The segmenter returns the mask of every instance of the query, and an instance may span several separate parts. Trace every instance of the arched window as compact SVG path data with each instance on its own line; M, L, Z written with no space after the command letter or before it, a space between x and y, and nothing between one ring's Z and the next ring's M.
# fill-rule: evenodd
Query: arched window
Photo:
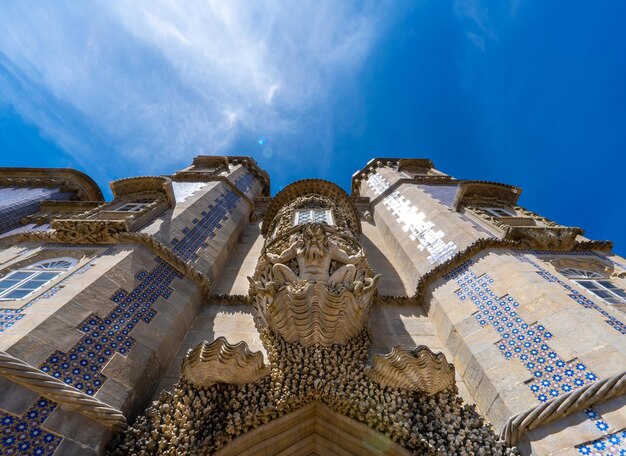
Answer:
M606 277L598 272L582 269L568 267L559 271L565 276L584 287L602 299L612 304L622 304L626 303L626 291L616 286Z
M326 223L332 225L333 223L331 210L323 208L315 208L311 209L297 209L295 212L294 225L296 225L313 222L318 223Z
M66 257L43 260L19 269L12 271L0 279L0 300L10 300L21 299L41 288L56 278L70 269L77 263L77 259Z

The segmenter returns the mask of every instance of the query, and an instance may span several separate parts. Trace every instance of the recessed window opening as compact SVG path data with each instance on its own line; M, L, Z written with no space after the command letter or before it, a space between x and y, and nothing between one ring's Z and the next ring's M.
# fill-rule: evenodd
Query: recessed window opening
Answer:
M12 271L0 279L0 300L10 300L21 299L26 297L37 290L43 287L73 267L77 262L77 260L69 257L63 257L41 261L17 270Z
M139 212L151 203L151 201L145 200L141 201L126 203L114 209L114 211L125 212Z
M487 212L491 215L497 217L506 217L515 216L516 214L511 210L507 208L501 207L482 207L479 209L481 209Z
M315 209L300 209L295 211L294 225L316 222L314 223L325 223L331 225L333 224L333 222L331 210L322 208L317 208Z
M565 276L582 286L597 296L609 303L614 304L621 304L626 303L626 291L616 286L607 278L603 275L594 271L574 268L566 268L559 271Z

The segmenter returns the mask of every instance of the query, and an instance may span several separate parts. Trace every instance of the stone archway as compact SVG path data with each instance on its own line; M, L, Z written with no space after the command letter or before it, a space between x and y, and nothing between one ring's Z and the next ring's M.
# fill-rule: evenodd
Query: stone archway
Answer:
M412 454L409 450L405 449L384 435L373 430L366 425L353 420L334 411L319 401L314 401L295 411L252 430L238 437L216 453L215 456L236 456L277 455L286 456L290 455L307 456L332 454L342 456L378 456L382 455L405 456Z

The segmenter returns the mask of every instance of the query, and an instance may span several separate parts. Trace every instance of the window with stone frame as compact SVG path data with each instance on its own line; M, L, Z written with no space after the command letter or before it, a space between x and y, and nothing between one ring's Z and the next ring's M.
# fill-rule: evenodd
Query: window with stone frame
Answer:
M313 208L309 209L296 209L294 217L294 226L296 225L308 223L324 223L332 225L333 223L332 213L330 209L322 208Z
M113 209L116 212L140 212L151 203L154 201L148 200L141 200L137 201L125 203Z
M480 207L478 208L486 212L490 215L496 217L512 217L516 216L516 212L507 207Z
M608 303L615 304L626 304L626 291L618 287L607 277L597 272L583 269L569 267L560 270L561 274L585 288Z
M26 297L45 286L74 267L77 262L76 258L62 257L39 261L32 264L12 271L0 278L0 300L12 300L21 299Z

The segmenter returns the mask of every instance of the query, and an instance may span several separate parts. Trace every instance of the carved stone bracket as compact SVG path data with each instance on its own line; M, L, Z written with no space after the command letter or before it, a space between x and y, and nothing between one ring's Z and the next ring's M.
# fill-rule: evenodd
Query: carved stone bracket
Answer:
M365 369L370 378L378 383L391 387L407 389L413 391L421 391L429 395L433 395L454 385L455 379L454 365L448 363L444 353L434 353L426 345L420 345L411 351L400 347L394 347L390 353L385 355L375 355L372 366Z
M521 193L521 188L509 185L484 181L464 181L459 184L453 207L456 211L465 206L498 205L511 206L515 205Z
M88 244L109 243L116 241L111 237L115 234L128 231L128 226L124 220L93 220L71 219L61 219L52 221L51 227L55 230L56 241L66 243Z
M554 227L530 226L520 227L522 226L506 226L504 236L504 240L518 241L521 248L537 249L542 250L554 250L565 251L573 248L577 236L583 234L583 230L579 228L559 226Z
M161 194L170 207L174 207L176 203L172 183L170 178L161 176L143 176L139 177L126 178L111 182L110 186L116 200L122 200L129 196L136 196L145 194L153 196L156 198Z
M241 342L231 345L224 337L220 337L211 343L205 341L193 349L189 350L182 364L181 374L184 379L198 387L207 387L218 383L241 384L255 382L269 374L269 370L264 364L262 352L251 352L246 342Z

